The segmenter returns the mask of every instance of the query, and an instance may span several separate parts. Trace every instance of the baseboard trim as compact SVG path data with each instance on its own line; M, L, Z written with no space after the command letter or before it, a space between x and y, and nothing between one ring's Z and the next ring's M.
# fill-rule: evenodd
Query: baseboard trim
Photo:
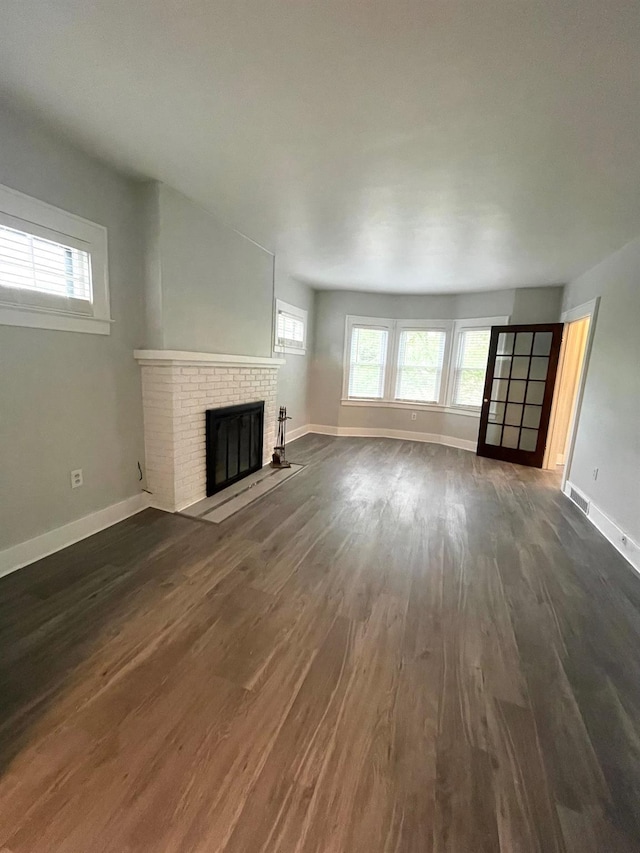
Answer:
M147 494L141 493L74 521L4 550L0 552L0 577L8 574L60 550L138 513L148 506Z
M311 424L308 428L308 432L341 437L359 437L386 438L438 444L472 452L476 452L477 445L475 441L460 439L450 436L402 430L359 427L340 427L325 425Z
M567 479L563 492L570 500L570 493L572 488L581 494L590 502L589 511L585 516L630 564L640 575L640 546L601 510L585 492Z
M312 431L310 424L306 424L302 426L292 430L288 431L286 437L287 443L293 442L307 434Z

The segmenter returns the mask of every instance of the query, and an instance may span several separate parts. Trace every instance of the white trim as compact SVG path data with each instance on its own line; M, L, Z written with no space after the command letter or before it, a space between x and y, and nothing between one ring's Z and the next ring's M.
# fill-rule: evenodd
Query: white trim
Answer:
M73 544L140 512L148 506L147 494L141 493L124 500L31 539L13 546L0 552L0 577L8 574Z
M455 407L437 404L403 401L397 400L391 401L375 399L341 399L341 405L348 407L365 407L403 409L415 411L436 412L472 417L479 420L480 416L480 409L476 410L471 408Z
M306 348L295 348L287 346L274 346L274 352L287 354L298 355L306 355Z
M579 305L562 313L560 320L563 323L568 323L591 317L595 314L599 304L600 297L595 297L595 298L585 303Z
M105 335L110 335L111 325L114 321L110 319L104 319L88 316L73 315L51 311L38 307L27 308L23 306L4 304L0 304L0 325L18 326L23 327Z
M134 350L134 356L141 364L190 366L199 365L228 367L232 366L241 367L270 367L276 369L285 364L285 359L278 358L196 352L167 350Z
M584 496L590 502L589 513L585 516L607 540L630 564L640 575L640 546L613 521L594 503L590 497L568 480L567 480L562 489L563 493L570 499L570 493L572 488Z
M307 434L312 431L311 429L311 425L307 424L302 426L291 430L287 432L286 438L287 444L293 442Z
M393 429L385 429L358 427L339 427L326 425L310 424L307 432L340 437L356 437L385 438L438 444L468 451L475 453L477 446L475 441L460 439L450 436Z

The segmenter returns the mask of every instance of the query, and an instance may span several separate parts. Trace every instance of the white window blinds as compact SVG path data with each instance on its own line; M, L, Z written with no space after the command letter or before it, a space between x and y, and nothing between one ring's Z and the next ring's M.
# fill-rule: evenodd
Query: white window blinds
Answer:
M304 348L305 331L304 322L301 318L287 312L279 309L277 317L277 345L295 348Z
M17 290L12 301L21 302L34 301L29 299L26 292L35 293L74 301L73 310L90 313L92 297L90 256L88 252L0 224L0 286ZM86 304L84 311L82 303Z
M398 400L426 402L436 403L439 399L446 340L445 330L403 329L400 335L398 353L396 396Z
M388 337L388 333L386 329L359 326L352 327L350 355L348 394L349 398L382 399L384 395L384 383Z
M460 332L457 361L454 376L453 405L479 408L482 404L482 399L491 333L489 329L467 329Z

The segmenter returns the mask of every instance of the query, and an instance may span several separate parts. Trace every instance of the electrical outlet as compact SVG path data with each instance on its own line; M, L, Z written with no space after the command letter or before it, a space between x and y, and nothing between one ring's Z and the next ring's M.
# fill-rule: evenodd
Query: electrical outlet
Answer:
M71 470L71 488L74 489L83 486L83 473L82 469Z
M414 421L417 419L417 414L416 412L412 412L411 415L411 420Z
M594 468L593 471L593 479L596 480L597 480L599 471L599 468Z

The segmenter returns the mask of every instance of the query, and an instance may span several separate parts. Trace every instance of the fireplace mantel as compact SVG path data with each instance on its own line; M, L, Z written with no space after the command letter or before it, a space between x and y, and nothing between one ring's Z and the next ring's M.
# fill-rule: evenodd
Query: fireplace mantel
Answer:
M145 350L134 350L134 356L140 364L145 365L205 366L212 367L263 367L279 369L286 361L280 358L200 352L169 350Z

